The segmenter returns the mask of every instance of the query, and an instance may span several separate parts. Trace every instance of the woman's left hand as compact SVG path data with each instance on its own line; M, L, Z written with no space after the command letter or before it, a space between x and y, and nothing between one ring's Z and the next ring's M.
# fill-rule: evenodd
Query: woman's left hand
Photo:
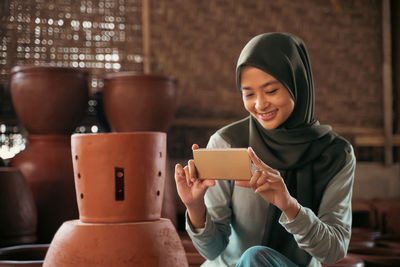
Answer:
M300 207L296 199L292 197L288 191L286 186L278 170L273 169L262 161L255 153L252 148L248 148L248 152L249 156L252 161L256 166L258 170L254 172L250 180L251 181L236 181L235 185L241 186L250 187L258 194L264 198L267 202L271 203L276 206L285 213L289 220L293 220L297 215L300 209Z

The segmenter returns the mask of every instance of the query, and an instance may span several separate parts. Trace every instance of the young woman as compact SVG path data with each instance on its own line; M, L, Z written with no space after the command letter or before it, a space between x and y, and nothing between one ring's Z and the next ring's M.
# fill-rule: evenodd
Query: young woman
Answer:
M175 165L175 177L179 196L187 208L186 228L196 248L207 260L202 266L319 266L323 263L335 263L346 255L351 233L351 201L355 164L355 159L352 147L347 141L333 132L329 125L321 125L314 118L314 90L311 68L306 48L302 40L295 35L284 33L266 33L254 37L243 49L238 60L236 71L237 86L241 92L244 106L251 116L218 130L209 140L207 148L226 148L249 147L248 152L255 168L250 181L246 182L203 180L197 179L194 161L190 159L187 166ZM193 145L192 149L197 149L198 145Z

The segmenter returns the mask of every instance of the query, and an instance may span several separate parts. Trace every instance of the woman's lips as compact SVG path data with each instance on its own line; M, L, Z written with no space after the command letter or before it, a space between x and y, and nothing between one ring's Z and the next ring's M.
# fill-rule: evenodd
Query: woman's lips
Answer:
M266 121L272 120L277 114L278 110L276 108L276 110L264 113L258 113L258 116L261 120Z

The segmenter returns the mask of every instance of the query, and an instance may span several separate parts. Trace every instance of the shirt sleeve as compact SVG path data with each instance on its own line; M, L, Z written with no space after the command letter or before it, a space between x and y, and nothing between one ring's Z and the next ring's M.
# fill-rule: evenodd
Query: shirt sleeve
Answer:
M299 246L322 263L334 263L346 256L351 234L352 213L351 206L352 191L354 179L355 161L354 153L352 149L346 160L346 164L338 174L329 182L322 199L317 217L311 209L302 206L295 220L289 221L283 212L279 220L281 224L289 233L293 234L295 239Z
M195 246L202 256L209 260L215 259L226 247L229 241L229 237L231 233L230 225L232 212L230 206L230 198L232 187L231 181L216 181L216 185L208 189L205 196L205 203L207 207L206 212L206 220L204 228L194 228L186 212L186 229ZM231 146L218 134L214 134L210 139L207 148L230 148Z

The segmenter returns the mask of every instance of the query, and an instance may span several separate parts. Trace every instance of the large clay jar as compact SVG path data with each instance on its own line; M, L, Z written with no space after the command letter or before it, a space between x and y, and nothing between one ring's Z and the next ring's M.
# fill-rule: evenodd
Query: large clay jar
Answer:
M176 109L177 79L173 77L151 74L147 74L131 72L120 72L109 74L105 77L104 84L103 98L104 108L107 118L112 130L116 132L157 131L167 132L173 120ZM162 215L172 220L175 225L177 220L176 215L177 208L176 189L174 179L168 168L166 176L164 198L162 210ZM167 165L171 165L167 157Z
M159 131L166 132L172 122L176 108L176 90L177 80L173 77L150 74L142 74L131 72L110 73L105 77L104 86L104 94L103 94L105 113L113 131L122 132L147 131Z
M186 256L177 232L171 222L167 218L149 222L115 223L104 224L98 223L83 223L78 220L70 221L64 223L55 236L46 255L43 267L107 267L111 266L126 267L130 267L134 266L141 267L167 267L183 267L188 266Z
M78 218L78 211L76 203L72 163L71 158L70 136L66 135L30 135L27 137L28 143L27 148L15 156L12 161L12 166L20 169L31 189L33 194L38 212L38 228L37 230L38 242L43 243L49 243L57 230L64 221Z
M34 243L36 240L37 212L32 193L21 172L17 168L0 167L0 247L10 246L19 244Z
M73 163L76 189L79 212L79 217L82 222L130 222L156 220L160 219L165 176L166 148L166 133L149 132L147 133L119 133L97 134L76 134L71 137Z
M0 249L0 267L41 267L43 264L45 256L49 246L48 244L30 244L28 245L21 245L9 247L4 248Z
M187 266L187 261L184 250L179 237L170 220L160 218L165 173L166 147L166 134L158 132L138 132L134 133L118 133L73 135L71 141L77 198L81 220L74 220L65 222L58 231L52 241L44 262L44 266L55 266L60 267L75 266L89 267L116 266L122 267L135 266Z
M77 124L84 114L87 105L88 95L88 88L87 84L88 74L86 71L75 68L35 66L17 66L12 69L10 87L12 100L17 116L30 134L69 134L73 132Z

